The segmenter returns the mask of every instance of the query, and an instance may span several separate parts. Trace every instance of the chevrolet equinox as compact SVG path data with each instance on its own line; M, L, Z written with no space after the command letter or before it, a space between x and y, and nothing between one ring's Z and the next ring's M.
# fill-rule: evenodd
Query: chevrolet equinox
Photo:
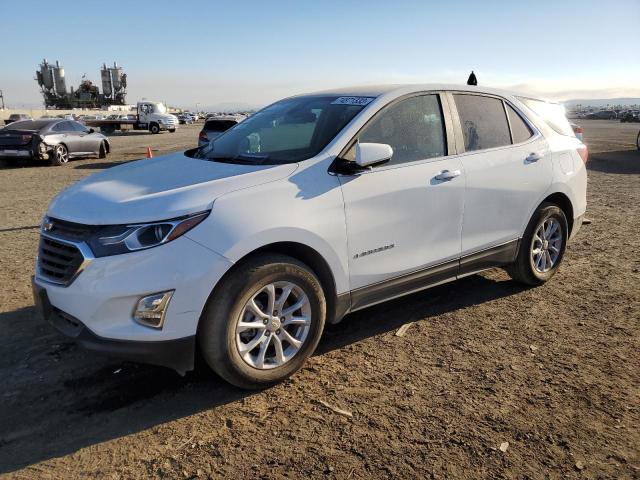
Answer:
M83 179L54 198L43 220L33 288L36 306L47 321L86 347L125 358L171 367L182 374L192 369L197 349L210 367L227 381L244 388L265 387L293 375L316 349L326 323L337 323L349 312L495 267L504 267L514 280L533 286L549 281L561 264L568 239L578 232L586 207L586 146L575 136L561 105L491 89L440 85L407 85L357 88L293 96L267 106L201 148L117 166Z

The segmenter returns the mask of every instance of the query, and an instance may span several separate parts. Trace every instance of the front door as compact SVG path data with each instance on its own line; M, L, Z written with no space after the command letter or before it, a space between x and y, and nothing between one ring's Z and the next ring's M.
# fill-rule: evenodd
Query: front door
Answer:
M430 278L435 281L454 278L457 272L457 259L460 253L465 181L460 158L447 155L447 139L439 94L427 94L408 98L393 103L378 113L359 135L357 141L389 144L395 153L389 162L354 175L340 175L345 206L348 241L350 279L353 309L425 287ZM345 156L349 160L354 156L353 147Z

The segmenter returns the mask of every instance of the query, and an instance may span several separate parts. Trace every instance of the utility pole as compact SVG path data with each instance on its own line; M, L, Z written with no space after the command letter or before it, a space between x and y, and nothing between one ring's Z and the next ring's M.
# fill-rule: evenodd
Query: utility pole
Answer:
M0 94L1 108L3 111L5 108L5 106L3 92L4 91L0 90Z

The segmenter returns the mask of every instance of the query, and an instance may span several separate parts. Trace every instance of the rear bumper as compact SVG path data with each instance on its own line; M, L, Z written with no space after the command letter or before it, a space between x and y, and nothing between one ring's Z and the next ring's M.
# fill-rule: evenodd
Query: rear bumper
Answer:
M31 159L35 158L32 151L29 149L11 149L11 147L0 147L0 158L7 159Z
M573 240L577 235L577 234L581 228L584 218L584 214L579 216L573 220L573 225L572 230L569 237L569 240Z
M102 337L94 333L79 320L72 316L52 306L49 300L46 289L40 286L32 278L32 286L35 305L42 318L63 334L85 348L122 359L168 367L173 369L182 375L194 368L195 342L195 335L176 339L160 341L132 341L111 339Z

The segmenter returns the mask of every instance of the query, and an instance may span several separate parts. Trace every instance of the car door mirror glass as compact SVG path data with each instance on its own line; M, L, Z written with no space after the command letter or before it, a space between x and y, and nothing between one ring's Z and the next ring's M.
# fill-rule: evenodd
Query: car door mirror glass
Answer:
M363 167L371 166L389 161L393 155L393 150L391 146L387 144L377 143L359 143L356 145L355 158L355 162L358 166Z

